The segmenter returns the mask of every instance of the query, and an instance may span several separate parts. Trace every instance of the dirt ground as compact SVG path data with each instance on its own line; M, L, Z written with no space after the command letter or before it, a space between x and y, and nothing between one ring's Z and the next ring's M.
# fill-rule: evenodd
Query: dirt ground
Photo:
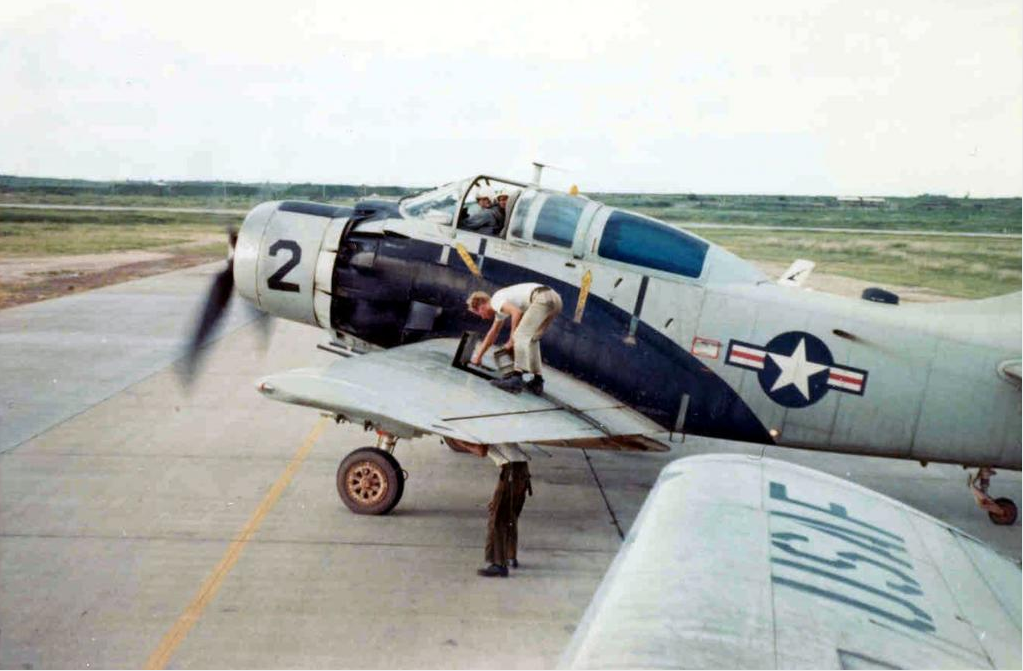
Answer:
M860 297L863 289L870 287L879 287L893 292L899 296L901 301L917 303L928 303L958 300L965 300L943 295L925 287L904 286L857 279L842 276L819 273L815 270L809 277L804 287L817 291L851 297ZM770 277L777 278L788 268L790 264L758 261L753 263Z
M195 252L184 247L167 251L133 251L71 256L25 257L0 258L0 309L118 283L137 278L221 259L224 255L205 252ZM863 289L878 283L814 272L809 279L806 286L814 290L859 298ZM933 302L954 300L926 288L885 285L884 288L897 293L904 302ZM787 268L786 264L759 262L758 266L771 277L777 277Z
M223 254L189 250L186 246L172 251L156 252L132 251L70 256L18 257L0 258L0 309L109 285L225 258Z

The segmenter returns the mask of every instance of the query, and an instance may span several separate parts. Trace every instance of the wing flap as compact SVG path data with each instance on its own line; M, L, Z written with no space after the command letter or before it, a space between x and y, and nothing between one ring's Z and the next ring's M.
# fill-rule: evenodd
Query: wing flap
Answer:
M314 407L358 421L368 421L404 437L430 433L479 444L518 442L555 442L602 441L619 436L640 436L663 431L657 424L608 395L565 374L549 369L545 374L547 394L543 398L527 393L513 395L493 387L487 380L450 365L458 341L442 338L335 361L327 367L299 369L265 377L256 384L262 393L275 400ZM559 399L572 399L570 405Z

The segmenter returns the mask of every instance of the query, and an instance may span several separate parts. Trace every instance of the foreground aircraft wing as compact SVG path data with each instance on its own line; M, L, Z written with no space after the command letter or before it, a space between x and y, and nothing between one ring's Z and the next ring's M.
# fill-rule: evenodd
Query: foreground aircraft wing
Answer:
M663 431L657 424L608 395L569 376L550 369L545 371L545 397L538 397L527 392L514 395L491 386L488 380L451 365L458 341L454 339L437 339L338 360L326 367L298 369L269 376L256 383L261 392L275 400L318 408L354 422L369 422L400 437L434 434L474 444L534 443L595 448L665 450L666 446L646 436Z
M1021 574L1019 566L968 535L894 500L826 474L774 460L732 455L711 455L677 460L665 467L562 658L562 667L588 668L1021 668Z

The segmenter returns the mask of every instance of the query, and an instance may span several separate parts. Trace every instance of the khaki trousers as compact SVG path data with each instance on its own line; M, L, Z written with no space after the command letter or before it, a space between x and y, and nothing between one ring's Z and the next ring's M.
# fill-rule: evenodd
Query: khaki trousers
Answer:
M546 287L541 287L533 291L530 303L523 315L513 337L515 370L541 375L541 359L539 341L553 320L562 310L562 300L556 291Z
M517 520L523 508L527 491L532 494L529 470L527 462L510 462L502 466L497 486L489 506L488 527L485 551L486 563L507 566L510 559L517 559Z

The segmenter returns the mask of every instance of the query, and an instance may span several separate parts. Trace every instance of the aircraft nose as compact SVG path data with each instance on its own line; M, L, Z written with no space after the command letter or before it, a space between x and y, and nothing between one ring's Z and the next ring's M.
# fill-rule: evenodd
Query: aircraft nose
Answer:
M238 293L271 315L322 327L330 327L331 276L341 234L351 213L351 208L299 201L273 201L257 205L246 217L236 245L234 275Z
M256 287L258 258L260 251L259 247L265 231L279 204L275 202L265 202L252 209L246 216L239 232L234 253L234 282L236 290L243 297L258 305L258 297Z

